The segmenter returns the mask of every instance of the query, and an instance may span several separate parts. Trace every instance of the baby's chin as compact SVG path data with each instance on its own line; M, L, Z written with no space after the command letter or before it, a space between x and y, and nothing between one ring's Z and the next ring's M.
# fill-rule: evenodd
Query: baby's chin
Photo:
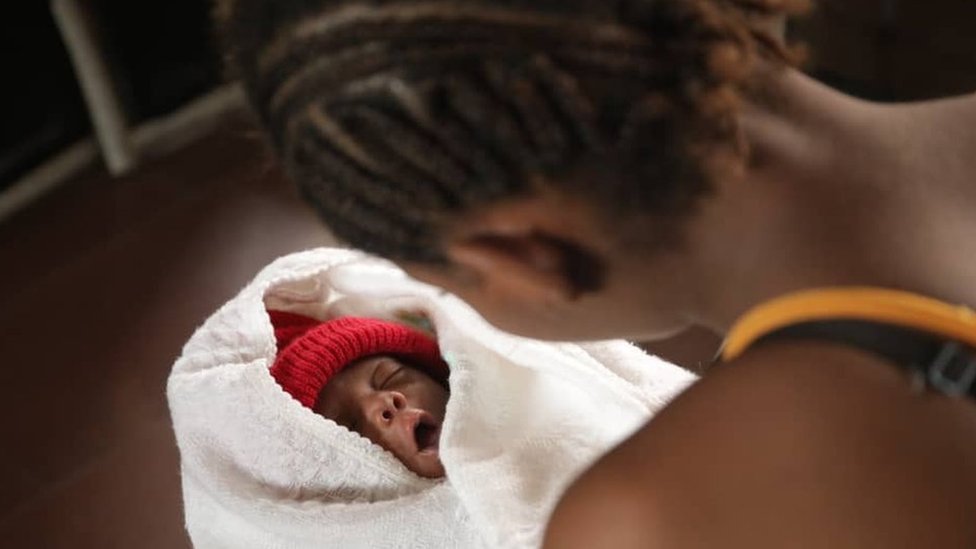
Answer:
M418 476L431 479L436 479L443 478L446 474L441 458L440 453L437 448L429 448L415 454L408 459L401 459L404 465Z
M430 479L439 479L445 477L446 473L443 465L436 450L431 453L418 454L412 463L407 466L410 470L419 476Z

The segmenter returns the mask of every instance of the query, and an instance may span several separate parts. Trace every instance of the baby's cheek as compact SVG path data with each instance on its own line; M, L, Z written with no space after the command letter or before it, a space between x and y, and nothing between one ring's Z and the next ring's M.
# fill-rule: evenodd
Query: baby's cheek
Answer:
M377 430L371 426L366 426L368 427L359 430L360 435L368 439L373 443L394 454L399 458L400 457L397 453L396 449L392 447L390 443L385 439L381 433L377 432Z
M413 468L412 467L409 461L410 456L397 444L393 440L388 440L383 436L379 434L375 436L367 436L373 443L381 447L392 454L409 468Z

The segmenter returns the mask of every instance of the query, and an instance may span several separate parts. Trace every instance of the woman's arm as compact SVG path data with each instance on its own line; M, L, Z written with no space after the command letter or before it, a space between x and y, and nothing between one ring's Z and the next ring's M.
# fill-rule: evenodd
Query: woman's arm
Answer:
M976 404L913 391L899 370L851 348L816 343L784 343L758 348L734 363L718 368L580 478L563 499L549 524L547 548L655 548L855 547L859 548L930 547L976 547Z

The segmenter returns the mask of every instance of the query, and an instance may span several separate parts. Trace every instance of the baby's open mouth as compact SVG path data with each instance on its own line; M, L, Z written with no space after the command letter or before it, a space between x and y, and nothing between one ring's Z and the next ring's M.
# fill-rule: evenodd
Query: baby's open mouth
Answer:
M432 452L438 449L440 431L440 427L438 423L430 414L423 413L414 428L414 438L417 446L418 452Z

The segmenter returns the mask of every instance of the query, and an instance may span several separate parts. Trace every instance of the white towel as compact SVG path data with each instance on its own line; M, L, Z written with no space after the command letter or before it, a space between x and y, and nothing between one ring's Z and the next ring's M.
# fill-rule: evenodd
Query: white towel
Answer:
M547 519L564 489L593 461L631 433L695 377L622 341L576 345L538 342L505 334L491 327L463 302L437 289L411 280L392 264L348 250L320 249L284 257L263 270L241 293L216 312L188 341L169 378L168 396L180 453L187 527L196 548L416 547L420 548L539 547ZM351 315L392 319L421 312L433 322L443 354L451 367L449 398L439 448L448 480L434 481L418 477L382 448L299 405L268 374L277 349L266 308L290 310L323 319Z

